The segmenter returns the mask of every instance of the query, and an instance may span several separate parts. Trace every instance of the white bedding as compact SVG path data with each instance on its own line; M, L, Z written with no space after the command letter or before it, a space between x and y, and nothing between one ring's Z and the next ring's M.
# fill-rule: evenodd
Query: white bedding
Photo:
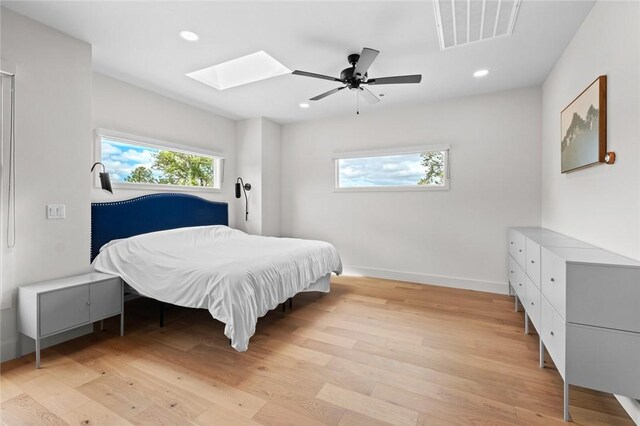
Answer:
M239 351L247 351L249 338L255 333L257 319L299 292L307 290L329 291L328 286L310 287L320 279L333 272L340 274L342 269L341 261L336 249L330 243L308 240L254 236L221 225L213 226L182 228L139 235L126 239L113 241L102 248L92 265L95 270L120 276L132 287L141 294L165 302L188 307L208 309L212 316L225 324L225 335L231 339L232 347Z

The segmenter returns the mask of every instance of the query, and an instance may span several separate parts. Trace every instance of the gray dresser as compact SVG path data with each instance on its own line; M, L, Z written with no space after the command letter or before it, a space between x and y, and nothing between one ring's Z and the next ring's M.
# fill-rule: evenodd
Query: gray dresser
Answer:
M540 366L544 368L544 349L546 348L564 382L564 420L569 421L569 384L640 399L640 262L616 254L543 228L511 228L508 232L508 273L510 288L515 294L516 311L522 305L525 311L525 333L533 324L540 337Z

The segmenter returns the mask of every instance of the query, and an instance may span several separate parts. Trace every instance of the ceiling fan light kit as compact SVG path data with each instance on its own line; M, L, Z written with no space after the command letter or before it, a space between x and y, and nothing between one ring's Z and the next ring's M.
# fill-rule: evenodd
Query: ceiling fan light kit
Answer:
M291 74L343 83L345 86L338 87L311 98L310 101L318 101L342 90L346 88L354 90L368 102L373 104L380 101L379 97L362 85L406 84L413 84L420 83L422 77L421 74L375 78L369 78L368 71L370 67L380 52L374 49L364 47L360 54L351 54L346 58L351 66L342 70L340 74L340 78L309 72L296 70Z

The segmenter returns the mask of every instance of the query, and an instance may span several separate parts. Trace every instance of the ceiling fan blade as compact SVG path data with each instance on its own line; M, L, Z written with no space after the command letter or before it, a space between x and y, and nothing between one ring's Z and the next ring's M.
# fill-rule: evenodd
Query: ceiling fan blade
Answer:
M354 71L354 75L359 74L362 78L370 67L380 52L376 50L364 47L362 51L359 58Z
M362 83L371 85L392 84L397 84L420 83L423 76L419 75L407 75L405 76L399 76L387 77L371 79Z
M368 102L373 104L379 102L380 100L376 95L369 90L361 86L359 88L362 94L364 99Z
M345 86L341 87L339 87L326 92L316 96L312 98L310 98L311 101L315 101L320 100L341 90L347 87Z
M307 72L298 70L294 70L291 74L315 78L341 82L343 81L339 79L334 77L333 77L315 73Z

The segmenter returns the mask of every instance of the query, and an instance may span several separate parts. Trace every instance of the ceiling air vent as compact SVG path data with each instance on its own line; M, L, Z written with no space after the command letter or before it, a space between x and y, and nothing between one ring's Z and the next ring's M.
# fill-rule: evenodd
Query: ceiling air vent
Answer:
M513 30L521 0L434 0L435 13L440 46L441 50L498 37L510 35Z

